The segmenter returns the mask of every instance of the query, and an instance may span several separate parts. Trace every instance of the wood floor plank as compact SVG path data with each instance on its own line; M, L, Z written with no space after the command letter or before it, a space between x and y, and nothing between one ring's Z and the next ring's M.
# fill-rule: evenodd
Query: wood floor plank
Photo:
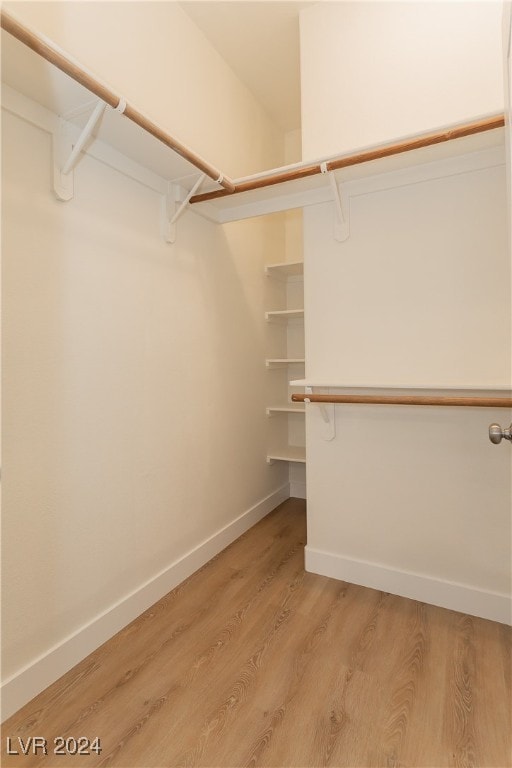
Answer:
M294 602L289 604L290 613L287 619L286 631L279 640L268 648L257 675L252 680L251 696L245 698L238 710L236 733L215 749L221 765L244 765L253 763L256 751L262 761L265 744L273 746L272 737L277 730L279 721L287 719L290 702L296 697L298 686L310 662L314 657L321 637L337 602L340 589L339 584L317 582L312 589L305 589L306 575L297 586ZM245 723L243 740L235 737L240 719ZM211 765L215 752L204 753L202 764ZM267 725L270 721L274 723L270 732ZM305 621L308 625L308 633L304 633ZM308 621L305 616L314 617L314 621ZM264 724L263 735L260 723Z
M500 766L505 749L510 747L509 738L512 724L511 713L511 700L504 687L504 677L500 673L501 656L495 642L497 625L470 616L458 615L455 619L455 634L447 680L451 690L449 700L449 715L446 719L447 725L451 726L451 748L454 764L458 766L470 766L475 765ZM479 652L485 647L485 656Z
M433 693L445 691L446 681L446 648L450 641L450 636L443 611L428 605L412 602L416 612L421 610L421 619L415 620L416 632L413 625L405 629L404 638L410 637L410 641L399 648L402 656L409 659L410 692L411 698L407 721L405 722L400 757L403 765L434 766L441 768L452 764L449 749L443 742L443 727L445 712L441 705L442 697L437 698ZM398 668L393 671L392 678L397 679L394 683L390 680L386 688L392 687L399 693L399 685L405 683L407 673L406 669L401 671L402 664L398 661ZM421 655L421 666L415 667L411 655L415 645ZM396 692L391 701L392 705L396 704Z
M111 766L121 768L175 768L179 766L305 768L316 766L371 766L511 768L511 714L510 627L304 572L305 508L301 500L289 500L8 720L2 727L2 765L32 768ZM102 755L59 757L5 754L6 736L24 738L42 734L50 741L56 736L101 736Z
M429 632L425 606L420 603L413 603L413 616L402 636L406 642L400 642L400 656L395 658L392 681L388 687L389 694L386 717L380 739L381 763L390 766L399 766L403 764L402 757L418 699L418 690L424 678L425 658L429 650Z
M351 687L358 687L362 674L356 658L361 637L367 638L366 627L372 623L379 594L372 591L325 579L324 588L332 590L330 602L313 613L314 621L309 618L301 633L292 637L293 647L288 651L290 669L286 673L282 689L277 691L271 712L275 723L272 732L272 741L266 736L266 754L259 748L259 765L315 765L334 753L335 744L343 739L349 722L347 717L341 715L336 726L336 710L345 709L345 698ZM321 577L309 576L316 581ZM329 744L325 743L324 730Z
M282 648L283 642L292 630L294 617L297 613L296 608L300 600L300 585L304 578L301 555L296 564L296 570L289 580L285 589L274 590L273 596L266 606L264 616L260 611L260 620L244 630L242 642L233 648L222 669L221 680L215 674L216 684L206 696L201 697L198 714L203 723L199 733L191 732L181 734L180 745L180 752L176 759L186 764L190 763L192 753L196 756L192 761L200 762L212 743L216 744L226 735L226 725L236 714L239 724L244 711L244 703L250 691L252 703L254 699L256 686L261 675L265 673L275 647ZM193 701L195 691L191 691Z

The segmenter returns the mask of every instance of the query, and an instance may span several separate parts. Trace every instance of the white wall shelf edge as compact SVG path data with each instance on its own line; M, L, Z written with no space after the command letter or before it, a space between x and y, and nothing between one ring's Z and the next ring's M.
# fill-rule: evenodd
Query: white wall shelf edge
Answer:
M396 392L397 390L418 392L420 390L427 392L432 391L463 391L486 392L490 393L495 392L512 392L512 384L479 384L473 383L469 384L465 383L449 384L415 384L411 385L401 384L381 384L383 385L332 382L326 379L296 379L289 382L290 386L327 388L332 389L341 389L345 391L355 391L359 392L366 390L373 392L377 391L390 390Z
M305 358L273 358L271 359L266 359L266 366L268 367L284 365L305 364Z
M265 319L268 321L284 321L301 319L302 321L304 318L304 309L296 309L294 310L277 310L269 311L265 312Z
M286 262L270 264L265 267L265 275L269 277L280 279L284 281L292 277L301 277L303 274L303 261L297 262Z
M291 403L287 403L289 404L281 405L269 406L265 409L268 416L272 415L274 413L292 413L305 414L305 406L299 404Z
M275 461L284 461L302 463L306 463L306 453L304 447L296 446L282 446L284 447L273 450L267 452L267 463L272 463Z

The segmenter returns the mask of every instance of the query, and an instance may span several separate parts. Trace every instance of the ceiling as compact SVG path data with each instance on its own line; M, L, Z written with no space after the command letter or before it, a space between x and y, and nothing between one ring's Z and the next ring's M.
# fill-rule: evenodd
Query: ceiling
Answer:
M299 11L312 3L308 2L261 0L188 0L179 4L200 29L238 76L253 93L276 124L285 132L300 128L300 70L299 47Z

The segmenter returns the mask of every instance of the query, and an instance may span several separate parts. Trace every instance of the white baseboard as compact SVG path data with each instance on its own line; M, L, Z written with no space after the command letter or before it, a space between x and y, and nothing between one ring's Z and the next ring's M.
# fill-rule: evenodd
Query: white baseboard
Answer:
M307 498L306 491L306 482L299 482L292 480L290 482L290 496L296 498L305 499Z
M394 570L382 565L348 558L306 546L305 551L305 566L307 571L375 589L494 621L512 625L511 604L511 596L504 593L487 592L467 585L441 580L424 575L406 571Z
M21 669L4 682L1 687L1 721L9 717L29 701L151 606L259 521L290 496L288 482L282 486L160 572L98 616Z

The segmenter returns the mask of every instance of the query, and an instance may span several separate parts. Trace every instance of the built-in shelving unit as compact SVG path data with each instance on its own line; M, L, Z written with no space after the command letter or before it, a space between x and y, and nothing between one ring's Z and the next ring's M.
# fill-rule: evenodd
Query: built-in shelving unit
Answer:
M305 463L305 405L291 402L291 391L289 385L290 371L298 372L304 369L305 358L297 355L304 349L303 270L303 262L288 262L269 265L264 269L266 275L281 284L277 291L281 301L286 307L267 311L264 316L268 322L277 324L275 328L269 328L269 344L274 345L278 342L282 351L286 350L286 355L266 358L267 369L283 369L269 372L274 390L273 398L278 395L266 409L267 416L272 420L269 424L269 447L267 453L267 461L271 463L278 461Z

